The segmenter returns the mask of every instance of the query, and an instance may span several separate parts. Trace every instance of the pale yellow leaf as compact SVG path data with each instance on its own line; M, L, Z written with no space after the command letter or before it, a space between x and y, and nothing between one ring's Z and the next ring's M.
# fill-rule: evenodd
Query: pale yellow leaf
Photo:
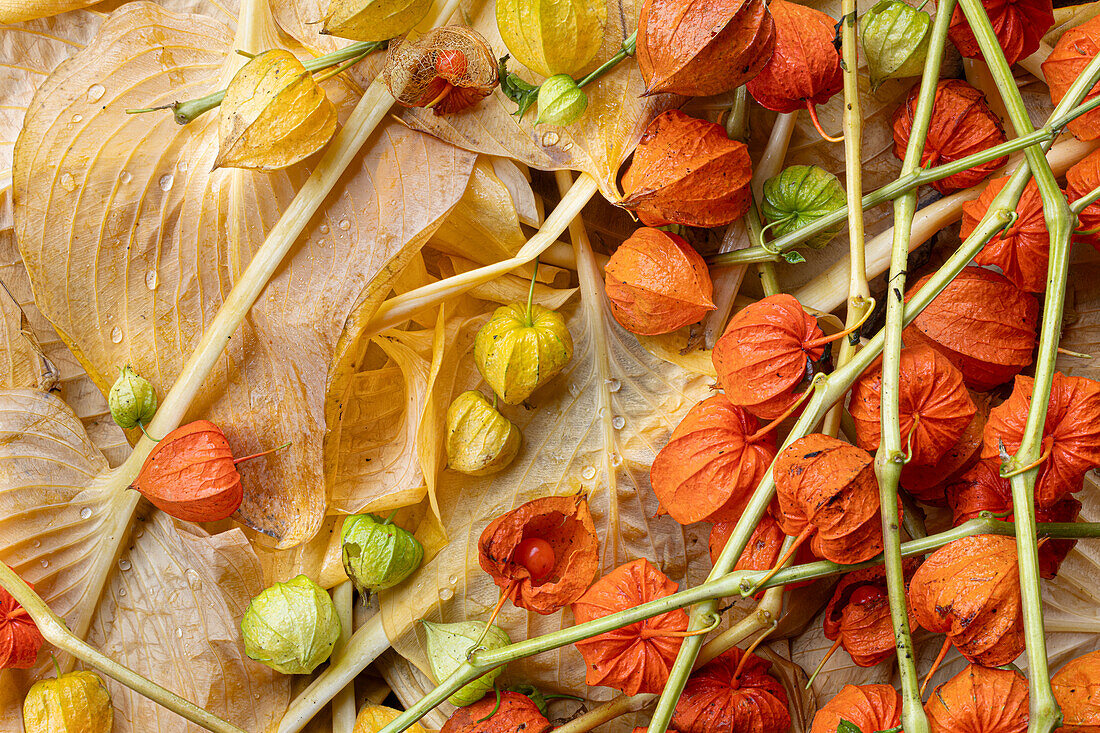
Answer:
M324 32L356 41L380 41L398 37L406 33L424 18L431 6L431 0L329 0L328 10L324 19Z

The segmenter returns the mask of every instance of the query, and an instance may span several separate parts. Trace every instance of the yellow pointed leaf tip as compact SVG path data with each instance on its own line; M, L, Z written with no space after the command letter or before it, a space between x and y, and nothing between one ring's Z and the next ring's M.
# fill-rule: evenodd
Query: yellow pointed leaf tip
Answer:
M547 77L557 74L575 75L595 56L602 44L607 20L607 3L602 0L496 0L496 14L498 29L509 51L518 61L537 73Z
M250 59L235 75L228 86L220 109L219 128L219 153L214 167L230 167L260 170L275 170L293 165L321 149L335 135L337 118L335 107L313 77L290 52L273 48Z
M431 6L431 0L330 0L324 23L324 32L347 39L370 42L386 40L404 35L424 18Z
M558 312L533 304L529 320L525 304L515 303L497 309L490 320L480 329L475 339L475 362L485 380L506 404L517 404L525 400L539 387L558 374L572 358L573 342L563 317Z
M63 675L59 678L39 681L30 688L23 704L24 730L28 733L63 733L69 731L79 731L83 733L110 733L113 723L113 711L109 694L101 678L93 672L80 671Z
M367 705L359 713L356 719L353 733L377 733L399 716L402 712L395 709L378 705ZM419 723L415 723L406 729L406 733L427 733Z

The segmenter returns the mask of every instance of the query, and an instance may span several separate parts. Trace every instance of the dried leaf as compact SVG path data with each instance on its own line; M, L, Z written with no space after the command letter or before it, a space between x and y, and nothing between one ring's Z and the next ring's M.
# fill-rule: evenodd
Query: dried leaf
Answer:
M706 733L717 730L743 730L758 733L788 733L791 723L787 694L778 680L769 673L772 663L750 653L738 677L734 676L745 652L735 646L691 674L676 706L671 725L683 733Z
M0 4L0 24L16 23L54 16L70 11L77 10L91 6L101 0L3 0Z
M1059 730L1065 733L1094 733L1100 726L1100 652L1092 652L1069 662L1052 677L1051 682L1055 697L1063 716L1062 726Z
M324 19L323 32L343 38L359 41L383 41L404 35L423 19L432 5L431 0L329 0L328 9Z
M358 713L352 733L377 733L399 716L401 711L379 705L366 705ZM407 728L408 733L425 733L424 727L417 723Z
M817 712L814 718L811 733L837 733L842 720L847 721L855 725L861 731L868 733L890 729L899 726L902 703L900 695L892 686L881 684L847 685Z
M1055 24L1052 0L983 0L982 5L996 35L997 40L1009 64L1013 64L1039 50L1043 35ZM963 56L970 58L984 58L974 34L960 7L956 7L952 16L948 32L948 36Z
M1052 102L1059 103L1073 82L1082 72L1091 59L1095 57L1100 46L1100 18L1094 17L1077 26L1070 28L1060 37L1053 50L1042 64L1042 70L1047 80ZM1093 110L1067 123L1067 127L1079 140L1093 140L1100 136L1100 111ZM1095 85L1081 102L1094 98L1100 92Z
M1028 728L1028 683L1019 671L1008 669L993 669L972 664L946 683L934 690L925 706L932 733L966 733L981 731L985 733L1024 733Z
M1043 203L1036 183L1033 179L1028 182L1015 209L1016 218L1008 228L994 235L974 259L975 264L998 267L1015 286L1027 292L1038 293L1045 291L1049 251L1049 237L1043 212ZM974 230L991 205L993 200L1008 182L1007 176L990 180L977 200L964 203L961 236L965 240Z

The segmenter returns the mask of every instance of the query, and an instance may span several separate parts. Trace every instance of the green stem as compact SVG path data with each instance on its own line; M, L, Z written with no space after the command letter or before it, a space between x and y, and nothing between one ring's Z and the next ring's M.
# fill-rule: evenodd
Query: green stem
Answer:
M1070 204L1070 210L1073 215L1077 216L1086 208L1093 203L1100 199L1100 187L1097 187L1084 196ZM1077 232L1089 234L1094 233L1098 230L1087 230Z
M907 454L902 448L899 401L900 385L900 356L904 315L904 294L910 237L917 201L917 193L915 189L894 200L894 233L888 285L881 382L881 442L875 458L875 469L878 480L882 527L884 563L891 620L896 643L902 702L901 724L911 733L927 733L929 729L914 660L914 648L908 619L907 596L902 562L897 491L901 473ZM948 0L938 5L903 165L902 176L914 174L920 170L924 146L930 124L949 25L954 7L954 0Z
M583 87L606 73L626 58L635 54L636 50L636 31L624 40L620 50L603 64L577 82L577 88Z
M758 272L765 297L775 295L781 291L776 272L775 263L771 261L757 263ZM760 217L755 200L752 200L746 215L746 223L752 242L763 242L763 235L768 226L779 225L781 221L773 222L765 227L761 226Z
M1071 108L1061 104L1043 128L953 162L927 169L905 176L864 196L862 200L863 211L891 200L922 185L942 179L975 166L1040 143L1052 141L1072 119L1100 106L1100 97L1096 97L1083 104ZM849 210L845 208L830 213L795 231L782 235L768 244L768 249L756 246L733 252L718 254L705 258L710 265L727 265L779 260L774 251L787 251L813 236L846 219Z
M526 308L526 325L529 327L533 326L532 311L533 297L539 264L539 257L535 257L534 263Z

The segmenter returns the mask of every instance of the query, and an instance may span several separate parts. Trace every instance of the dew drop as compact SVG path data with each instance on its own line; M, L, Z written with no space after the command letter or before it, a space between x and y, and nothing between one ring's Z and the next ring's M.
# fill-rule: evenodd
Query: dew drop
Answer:
M580 390L576 384L570 384L569 389L570 394L574 397L578 396Z
M551 146L555 145L559 142L560 138L559 134L553 131L545 133L542 137L542 146Z
M459 579L457 575L451 575L448 579L449 584L453 585L457 584Z
M83 120L83 116L82 115L78 113L79 114L74 114L71 119L72 123L78 123L82 121Z
M623 459L621 455L617 453L613 453L610 460L613 467L617 469L623 464Z
M172 189L174 182L174 175L170 173L166 173L159 178L159 187L166 192Z
M60 184L65 190L70 192L76 189L74 177L69 173L63 173L60 178Z
M449 588L444 588L439 591L439 598L443 601L450 600L454 596L454 592Z
M44 559L40 562L42 568L48 568L49 566L49 561Z
M319 233L323 235L327 234L330 230L329 226L327 224L323 224L318 228Z
M104 86L100 84L93 84L87 91L87 101L92 103L96 102L103 97L105 90Z
M127 593L125 589L124 588L120 588L117 594L121 597L125 597Z
M124 170L119 174L119 180L124 184L128 183L132 180L132 176L129 172Z
M85 507L80 510L80 517L85 520L89 519L92 515L92 511L90 507Z
M130 570L132 566L130 561L124 558L119 560L118 565L121 571L126 571Z
M587 480L589 480L595 477L596 472L594 468L589 466L582 469L582 477Z
M349 230L351 225L348 219L344 218L339 221L337 227L342 230L345 231Z
M177 163L177 169L181 172L186 172L189 167L189 163L186 158L181 158Z
M183 637L183 632L182 628L177 627L175 630L175 635L178 639Z
M622 416L616 416L612 418L612 426L616 429L622 429L625 425L625 418Z
M146 273L145 280L146 285L149 290L156 290L158 283L158 276L156 271L151 270Z
M33 547L36 548L40 548L41 546L41 542L36 540L33 544Z
M123 334L121 328L116 326L111 332L111 341L116 344L120 343L123 338Z
M617 378L606 379L605 385L606 384L609 392L615 393L620 391L621 387L621 383Z
M201 578L197 572L192 569L188 569L185 574L189 586L194 590L200 590L204 587Z

